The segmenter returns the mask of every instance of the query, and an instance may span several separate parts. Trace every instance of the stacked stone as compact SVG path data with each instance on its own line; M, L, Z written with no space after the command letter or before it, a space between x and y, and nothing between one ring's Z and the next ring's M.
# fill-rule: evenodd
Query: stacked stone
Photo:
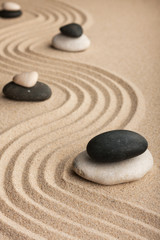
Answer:
M53 37L52 42L52 46L57 49L65 51L73 52L82 51L86 50L90 45L90 41L86 35L84 33L83 35L83 30L81 26L79 24L75 23L71 23L61 27L60 30L61 33L60 33Z
M52 92L48 85L45 84L41 82L38 82L38 73L34 71L35 72L25 72L18 75L16 75L13 77L13 81L10 82L4 86L3 91L4 95L8 98L13 100L22 101L43 101L51 97Z
M1 14L0 12L1 17L6 18L15 18L21 16L22 14L21 8L19 4L12 2L6 2L2 4L2 9Z
M73 170L79 175L84 178L94 182L106 185L112 185L120 183L128 182L137 180L141 178L152 168L153 164L153 159L151 154L148 149L148 144L145 138L138 133L126 130L116 130L112 131L106 132L97 136L90 140L87 146L86 151L82 152L74 159L73 164Z

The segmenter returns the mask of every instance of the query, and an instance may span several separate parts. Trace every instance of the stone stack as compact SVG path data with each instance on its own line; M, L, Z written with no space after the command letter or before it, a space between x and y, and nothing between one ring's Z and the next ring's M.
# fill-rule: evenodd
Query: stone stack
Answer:
M48 85L45 84L41 82L38 82L38 73L36 72L25 72L23 73L22 73L13 77L13 81L10 82L4 86L3 91L4 95L8 98L13 100L22 101L43 101L51 97L52 92Z
M73 170L79 175L84 178L94 182L106 185L112 185L120 183L128 182L137 180L141 178L152 168L153 164L153 159L151 154L148 149L148 144L145 138L139 134L135 132L126 130L115 130L106 132L99 135L90 140L85 151L81 153L74 159L73 164Z
M22 14L21 8L19 4L12 2L6 2L2 4L2 11L0 13L1 17L6 18L15 18L21 16Z
M81 26L79 24L75 23L71 23L61 27L60 29L60 33L53 37L52 42L52 46L57 49L65 51L73 52L82 51L86 50L90 45L90 41L86 35L84 33L83 35L83 30Z

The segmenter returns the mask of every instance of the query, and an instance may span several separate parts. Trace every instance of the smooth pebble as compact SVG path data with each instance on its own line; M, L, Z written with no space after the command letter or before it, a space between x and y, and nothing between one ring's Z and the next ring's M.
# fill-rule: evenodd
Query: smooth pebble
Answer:
M60 29L61 33L65 35L73 38L77 38L81 36L83 34L83 30L81 26L79 24L75 23L71 23L69 24L68 24L64 26L63 25Z
M28 88L15 84L12 80L12 82L10 82L4 86L3 91L4 95L8 98L13 100L22 101L43 101L51 97L52 92L49 86L41 82L37 82L34 87Z
M108 163L102 163L100 164L92 161L92 160L89 156L86 151L82 152L74 159L73 164L73 169L77 174L83 178L99 184L110 185L118 184L137 180L141 178L152 168L153 164L153 159L151 154L149 150L147 149L144 153L136 157L125 160L124 161Z
M25 72L14 76L13 78L13 82L24 87L28 87L28 88L32 87L37 83L38 79L38 73L34 71L32 72Z
M21 8L19 4L12 2L5 2L3 3L2 4L2 9L8 11L17 11L21 10Z
M52 42L52 46L57 49L65 51L74 52L82 51L86 49L90 46L90 41L87 36L83 34L78 38L74 38L66 36L61 33L53 37Z
M3 10L1 11L0 12L0 17L5 18L16 18L21 16L22 15L22 11L21 10L15 11L11 11Z
M93 161L102 162L112 162L121 161L130 158L135 157L141 154L147 150L148 144L145 138L139 134L135 132L127 130L112 130L114 131L109 131L98 135L91 139L87 145L86 149L88 154L91 158Z

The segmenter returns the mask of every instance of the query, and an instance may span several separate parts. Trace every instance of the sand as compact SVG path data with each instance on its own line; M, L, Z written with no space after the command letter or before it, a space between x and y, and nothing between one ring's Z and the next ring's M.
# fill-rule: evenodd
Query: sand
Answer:
M26 71L39 71L39 81L46 83L52 88L53 94L49 100L37 103L17 102L6 99L1 93L0 98L0 240L29 240L33 239L42 240L46 239L53 240L105 240L160 240L160 165L159 161L160 151L160 141L159 137L160 127L160 90L159 86L160 70L160 14L160 4L158 0L124 0L120 1L104 0L65 0L61 1L45 0L20 0L15 2L20 4L24 13L22 17L15 19L0 19L0 56L1 90L6 83L10 81L14 75ZM127 129L139 132L149 141L149 148L154 158L154 168L142 179L135 182L111 186L104 186L92 183L77 176L71 169L72 161L78 153L84 150L88 141L94 136L100 133L112 129ZM51 48L51 39L58 31L59 27L70 22L76 22L82 25L85 33L91 40L91 46L87 51L76 53L62 52Z

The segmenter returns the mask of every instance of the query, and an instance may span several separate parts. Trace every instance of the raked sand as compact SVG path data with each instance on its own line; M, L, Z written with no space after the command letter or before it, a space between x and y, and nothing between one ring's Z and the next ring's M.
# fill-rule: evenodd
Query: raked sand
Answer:
M37 71L39 75L39 81L46 83L52 88L52 97L47 101L35 103L29 102L18 102L9 100L0 95L0 236L1 240L105 240L160 240L160 234L160 146L160 140L159 136L160 128L160 17L160 4L158 0L124 0L120 1L104 0L65 0L61 1L45 0L19 0L23 13L22 17L15 19L0 19L0 71L1 79L0 84L1 90L6 83L10 81L15 74L28 71ZM97 134L112 129L127 129L139 132L149 141L149 148L154 158L154 168L142 179L135 182L111 186L104 186L93 183L78 177L71 169L72 162L79 152L84 151L88 141ZM82 25L85 33L91 41L91 47L84 52L70 53L56 50L51 47L51 38L59 32L59 27L70 22L76 22Z

